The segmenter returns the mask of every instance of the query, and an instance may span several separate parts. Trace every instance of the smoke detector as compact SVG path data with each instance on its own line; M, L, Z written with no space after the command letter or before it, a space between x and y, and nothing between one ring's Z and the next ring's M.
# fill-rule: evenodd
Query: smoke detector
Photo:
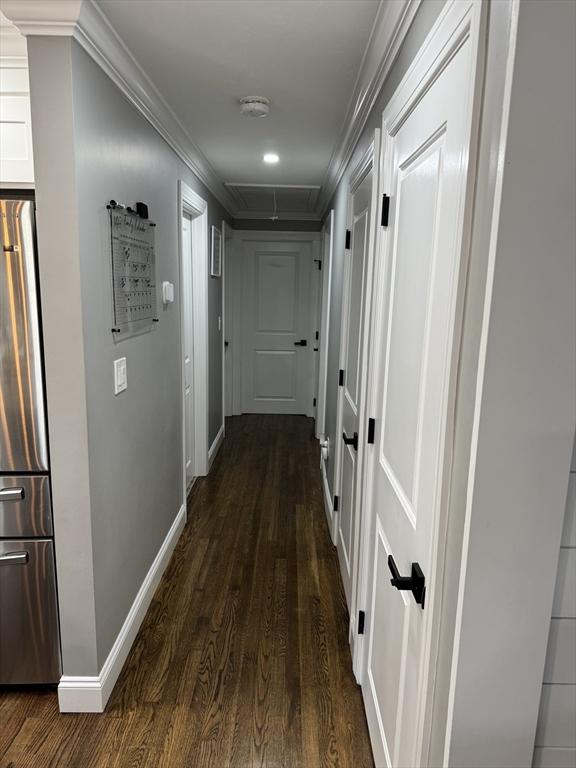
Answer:
M269 113L269 101L267 98L259 96L248 96L240 99L240 110L242 115L249 117L267 117Z

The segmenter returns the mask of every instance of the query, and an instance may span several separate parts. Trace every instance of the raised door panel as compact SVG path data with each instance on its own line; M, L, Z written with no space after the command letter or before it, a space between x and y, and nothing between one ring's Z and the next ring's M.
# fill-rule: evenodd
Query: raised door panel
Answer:
M298 278L298 261L296 253L279 254L269 253L259 253L256 257L256 273L257 333L295 333L295 325Z
M353 232L353 245L350 268L350 299L348 309L345 392L355 413L358 406L359 369L360 355L361 320L363 307L364 277L368 233L367 229L368 221L368 210L364 210L354 223Z
M404 504L412 523L416 522L415 478L421 438L422 404L429 323L429 303L435 253L436 214L441 170L442 142L438 138L433 145L407 163L399 175L397 191L398 203L397 233L393 253L392 282L387 350L388 354L383 405L384 435L382 463Z
M296 353L292 351L272 350L254 350L254 399L259 400L288 400L295 401L297 396L296 387Z
M373 553L374 560L370 632L367 660L367 677L375 712L369 708L368 713L369 719L374 715L374 722L370 723L371 731L377 729L380 738L373 739L374 755L377 766L392 766L396 746L398 725L401 720L401 681L404 675L406 639L408 631L410 606L409 595L388 588L390 577L387 560L391 550L381 525L378 520Z

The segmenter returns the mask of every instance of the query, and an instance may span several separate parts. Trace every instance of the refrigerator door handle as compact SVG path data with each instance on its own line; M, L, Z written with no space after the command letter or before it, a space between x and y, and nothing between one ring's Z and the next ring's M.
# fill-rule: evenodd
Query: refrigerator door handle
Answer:
M9 487L7 488L0 488L0 502L15 501L19 501L24 500L25 496L25 491L23 487Z
M26 565L29 560L29 553L26 551L19 551L17 552L10 552L0 555L0 566L9 565Z

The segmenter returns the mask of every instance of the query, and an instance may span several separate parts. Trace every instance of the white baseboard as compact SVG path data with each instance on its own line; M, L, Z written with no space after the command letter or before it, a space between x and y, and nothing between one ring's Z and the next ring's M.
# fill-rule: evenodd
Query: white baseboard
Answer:
M103 712L131 648L161 578L166 568L186 522L186 507L182 505L139 590L122 627L98 676L62 676L58 688L58 696L60 712L89 712L96 713Z
M336 544L335 535L336 526L335 525L335 513L333 508L332 497L327 477L325 461L321 458L320 460L321 472L323 482L324 496L324 503L328 526L331 538L334 544Z
M224 424L222 424L212 444L209 449L208 454L208 471L209 471L223 441L225 432L224 428Z

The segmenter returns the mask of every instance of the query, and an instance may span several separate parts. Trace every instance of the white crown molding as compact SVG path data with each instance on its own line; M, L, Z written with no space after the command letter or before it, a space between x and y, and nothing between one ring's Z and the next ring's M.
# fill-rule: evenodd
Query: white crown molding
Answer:
M93 0L0 0L0 7L5 14L24 35L72 35L76 40L164 139L179 157L220 202L231 215L235 213L235 205L232 197L206 158L193 141L189 134L103 13Z
M26 36L30 35L69 36L73 34L81 10L82 0L0 0L0 11Z
M93 0L0 0L0 9L24 35L72 35L166 141L180 158L221 203L234 218L255 218L241 212L234 196L219 177L180 121L103 13ZM310 220L318 220L322 217L347 166L370 113L422 0L382 0L362 61L339 140L324 178L315 213L310 214ZM283 218L291 218L290 214L279 211Z
M373 27L361 64L338 143L332 156L322 184L322 190L318 200L317 213L322 218L350 160L355 147L408 31L422 0L382 0L377 13Z

